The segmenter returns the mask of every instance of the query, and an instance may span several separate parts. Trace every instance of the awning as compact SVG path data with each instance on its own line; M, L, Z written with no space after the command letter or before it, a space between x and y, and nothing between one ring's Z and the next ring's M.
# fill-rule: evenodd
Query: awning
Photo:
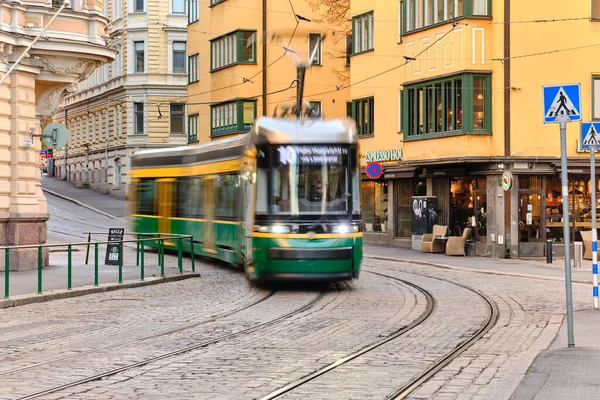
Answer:
M403 168L386 168L384 171L384 179L394 179L411 178L415 176L415 171L418 167L407 167Z

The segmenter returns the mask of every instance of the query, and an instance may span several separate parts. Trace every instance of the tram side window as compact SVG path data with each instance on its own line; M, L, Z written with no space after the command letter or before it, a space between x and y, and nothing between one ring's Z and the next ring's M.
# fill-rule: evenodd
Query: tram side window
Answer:
M179 179L177 183L177 195L176 214L178 217L189 218L201 218L203 215L201 196L201 191L202 179L198 177L188 178Z
M216 178L215 183L215 187L217 194L216 218L225 219L235 219L236 215L236 196L239 185L239 175L222 175Z
M156 195L156 183L154 179L142 179L138 185L137 202L137 213L143 215L156 215L155 207Z

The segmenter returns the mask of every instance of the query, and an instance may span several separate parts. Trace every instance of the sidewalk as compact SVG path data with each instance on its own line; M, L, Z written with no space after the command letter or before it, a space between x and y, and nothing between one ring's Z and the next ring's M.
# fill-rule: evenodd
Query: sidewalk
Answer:
M519 356L500 384L501 393L497 392L489 398L506 400L543 399L596 399L600 397L597 391L596 367L600 364L600 341L597 334L600 330L600 311L590 309L574 313L575 348L568 348L566 318L553 318L537 340L530 349ZM553 264L547 264L544 259L495 259L479 257L448 257L442 254L426 254L409 249L389 246L365 245L365 263L374 258L389 259L412 262L459 270L466 270L520 277L534 277L565 282L564 258L554 258ZM122 218L126 216L126 202L88 189L78 189L72 184L53 177L44 177L42 184L43 189L99 212ZM571 268L572 283L592 283L591 261L584 260L582 268ZM116 268L103 266L103 274L108 277L114 276ZM79 265L79 272L91 273L93 279L93 264L83 267ZM134 276L140 269L136 267L128 267L128 276ZM34 275L23 279L34 281L35 271L28 271ZM43 270L50 276L55 271ZM135 260L128 264L135 265ZM147 257L155 258L156 254Z

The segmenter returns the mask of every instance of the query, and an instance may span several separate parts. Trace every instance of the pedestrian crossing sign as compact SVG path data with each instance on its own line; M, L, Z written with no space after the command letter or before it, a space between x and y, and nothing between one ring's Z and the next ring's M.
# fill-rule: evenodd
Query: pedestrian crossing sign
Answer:
M587 122L581 124L581 148L586 149L593 147L600 148L600 123L595 123Z
M560 116L568 117L568 122L581 121L581 105L580 84L569 84L567 85L543 86L544 115L544 123L548 123L561 122L556 119Z

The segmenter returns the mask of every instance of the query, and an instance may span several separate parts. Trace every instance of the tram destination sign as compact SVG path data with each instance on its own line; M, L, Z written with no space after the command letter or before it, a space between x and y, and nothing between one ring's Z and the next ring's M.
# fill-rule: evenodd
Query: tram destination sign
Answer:
M365 154L365 162L369 163L372 162L400 161L403 159L402 149L395 149L391 150L382 150L367 152Z
M297 146L279 146L277 150L279 154L280 164L294 164L298 163L306 165L309 164L323 164L327 163L332 164L342 164L342 156L348 155L348 150L346 147L331 145L322 146L308 145L301 145Z

